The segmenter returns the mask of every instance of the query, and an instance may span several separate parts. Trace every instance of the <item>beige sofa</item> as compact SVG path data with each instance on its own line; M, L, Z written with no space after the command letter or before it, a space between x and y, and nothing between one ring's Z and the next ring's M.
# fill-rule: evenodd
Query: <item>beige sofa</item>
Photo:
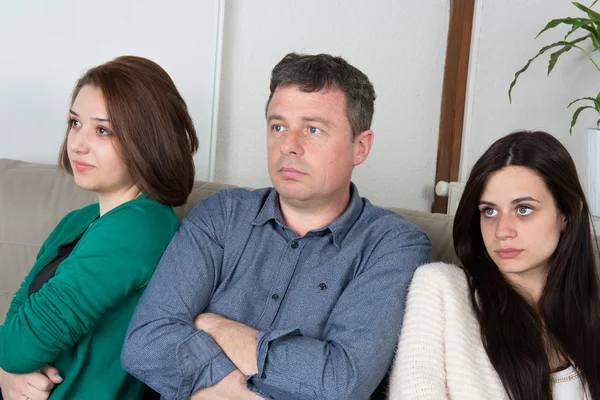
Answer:
M72 177L59 172L55 165L37 164L0 158L0 324L2 324L11 299L34 262L37 253L42 243L53 228L66 213L95 201L95 194L78 188L74 183ZM423 229L431 238L433 245L433 261L456 262L452 244L452 217L442 214L435 214L394 208L394 210ZM186 205L175 210L181 219L203 198L229 185L197 181Z

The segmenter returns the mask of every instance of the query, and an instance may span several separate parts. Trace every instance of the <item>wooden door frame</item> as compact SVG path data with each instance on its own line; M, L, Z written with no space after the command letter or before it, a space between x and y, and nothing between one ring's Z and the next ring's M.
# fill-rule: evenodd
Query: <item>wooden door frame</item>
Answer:
M440 181L452 182L458 180L463 128L463 123L466 99L467 82L475 0L450 0L450 16L444 74L439 131L435 184ZM446 213L448 197L435 196L431 212Z

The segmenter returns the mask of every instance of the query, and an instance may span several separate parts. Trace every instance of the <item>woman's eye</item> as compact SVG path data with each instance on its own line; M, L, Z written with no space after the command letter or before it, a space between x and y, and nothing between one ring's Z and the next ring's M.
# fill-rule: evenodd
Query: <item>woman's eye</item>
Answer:
M492 217L496 216L498 212L494 209L492 208L486 208L482 210L483 214L487 217Z
M107 129L103 127L98 127L97 131L100 136L108 136L110 133L111 132Z
M321 132L322 131L318 128L314 127L309 127L309 132L314 135L315 135Z
M517 207L517 213L520 215L528 215L532 213L533 212L532 208L531 208L527 206L521 206Z
M71 119L70 122L70 126L73 127L80 127L81 125L82 124L78 121L74 119Z

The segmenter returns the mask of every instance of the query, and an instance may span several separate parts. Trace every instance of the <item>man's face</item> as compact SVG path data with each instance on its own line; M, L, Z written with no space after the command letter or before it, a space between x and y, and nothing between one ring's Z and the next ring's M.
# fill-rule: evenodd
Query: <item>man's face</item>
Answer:
M272 183L279 193L281 202L298 207L330 206L338 202L340 207L345 207L349 197L349 187L353 167L363 162L366 158L371 146L373 134L370 130L363 132L353 141L351 128L346 111L346 100L343 92L336 88L323 89L317 92L302 92L296 84L277 88L267 108L267 136L269 172Z

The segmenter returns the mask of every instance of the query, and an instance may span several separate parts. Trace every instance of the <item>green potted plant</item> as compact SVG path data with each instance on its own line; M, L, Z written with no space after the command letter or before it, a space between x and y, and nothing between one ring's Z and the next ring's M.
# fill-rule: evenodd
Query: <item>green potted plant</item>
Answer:
M594 59L594 53L600 51L600 13L592 9L598 0L596 0L588 7L576 2L571 3L581 12L583 16L558 19L551 20L538 34L536 38L546 31L559 27L567 26L569 29L563 39L554 43L545 46L518 71L516 72L508 90L509 100L512 104L512 91L520 75L527 70L533 61L550 51L547 73L551 73L560 57L573 49L580 50L600 73L600 67ZM574 108L569 131L571 135L574 127L581 113L586 110L594 110L598 118L595 128L587 129L585 170L584 175L584 184L591 210L593 215L600 216L600 128L600 92L594 96L582 97L572 101L567 105Z
M570 29L565 36L563 40L545 46L518 71L510 85L508 93L510 102L512 103L512 91L520 75L527 70L533 61L550 50L554 50L550 55L548 67L548 75L553 70L560 56L574 48L584 53L598 71L600 72L600 68L592 56L593 52L600 51L600 14L590 8L595 5L598 0L596 0L589 8L577 2L573 2L572 4L587 15L587 17L569 17L561 19L555 19L549 22L538 34L536 38L548 30L561 26L568 25ZM572 117L570 128L570 134L571 134L579 116L584 110L593 109L598 115L597 127L600 127L600 92L596 96L585 97L573 100L568 106L580 105L575 110ZM594 49L590 51L583 47L591 43ZM581 35L573 40L574 35Z

